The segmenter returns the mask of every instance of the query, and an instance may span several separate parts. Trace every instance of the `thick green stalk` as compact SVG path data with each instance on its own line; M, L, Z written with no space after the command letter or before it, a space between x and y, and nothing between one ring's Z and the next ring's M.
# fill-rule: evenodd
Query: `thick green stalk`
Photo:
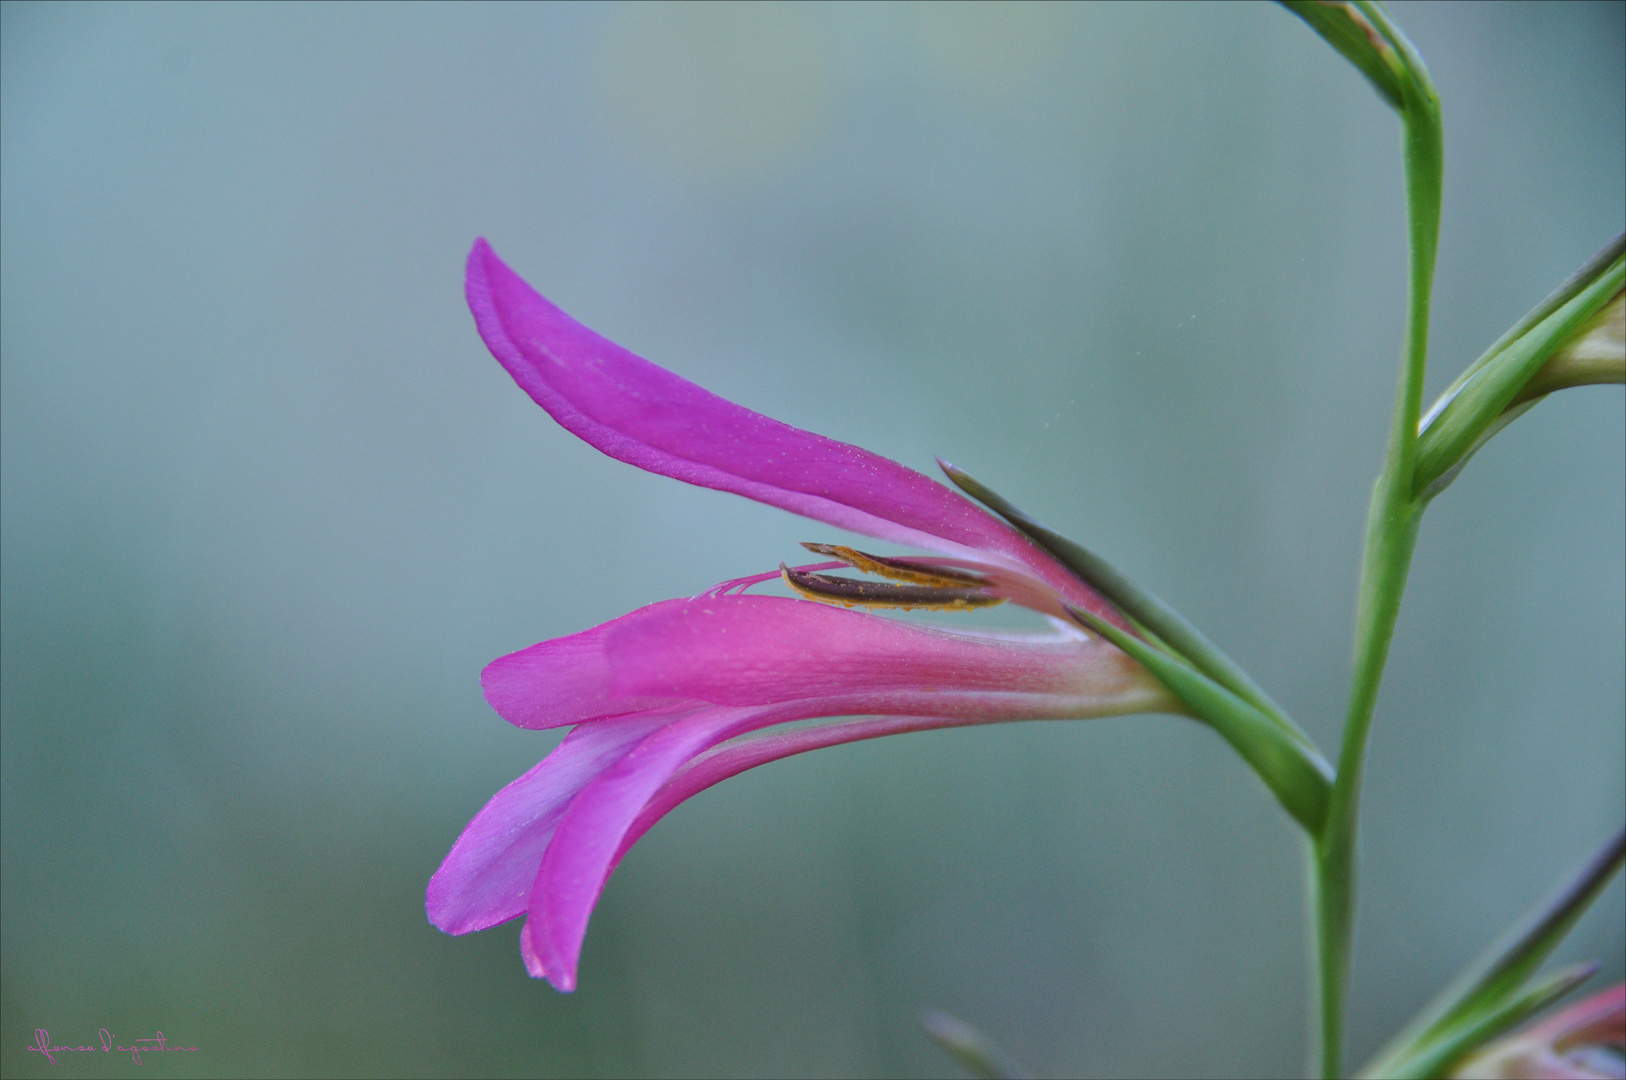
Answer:
M1325 1078L1343 1075L1343 1018L1355 908L1358 811L1369 730L1406 582L1422 510L1413 483L1427 349L1430 301L1440 219L1443 147L1438 98L1420 56L1379 4L1357 3L1358 7L1400 57L1409 250L1408 311L1402 368L1386 460L1375 487L1369 518L1358 601L1353 680L1337 772L1324 829L1316 845L1312 900L1315 922L1320 1071Z

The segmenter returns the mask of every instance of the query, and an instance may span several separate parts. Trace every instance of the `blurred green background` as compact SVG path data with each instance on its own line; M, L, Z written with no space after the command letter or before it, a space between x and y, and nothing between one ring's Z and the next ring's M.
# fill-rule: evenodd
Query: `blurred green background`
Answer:
M461 298L462 258L481 233L538 288L602 333L734 400L926 470L939 453L1108 556L1188 613L1332 746L1346 687L1358 543L1389 415L1402 321L1404 240L1397 123L1362 80L1296 19L1272 5L649 6L7 5L0 12L0 434L3 438L3 1001L0 1066L7 1075L933 1075L952 1069L916 1025L933 1004L981 1026L1039 1074L1292 1076L1302 1066L1305 991L1301 851L1286 818L1214 736L1161 716L919 734L809 754L729 781L680 809L631 852L596 913L573 997L524 977L513 925L455 940L426 925L423 887L469 816L559 737L510 729L483 704L476 676L496 655L789 559L832 529L611 462L563 432L516 388L480 344ZM1352 1007L1352 1054L1365 1055L1623 819L1624 397L1611 386L1563 392L1498 437L1429 513L1375 730ZM1448 159L1431 392L1623 226L1626 143L1623 4L1395 4L1443 92ZM199 1046L140 1066L100 1052L44 1064L31 1040L94 1041L97 1028ZM1618 880L1562 951L1623 975L1623 892Z

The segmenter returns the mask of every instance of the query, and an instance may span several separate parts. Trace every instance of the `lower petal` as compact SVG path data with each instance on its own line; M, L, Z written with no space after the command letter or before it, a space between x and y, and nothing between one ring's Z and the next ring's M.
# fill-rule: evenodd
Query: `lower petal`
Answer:
M711 747L754 728L789 718L779 709L708 708L676 720L656 730L581 791L560 822L532 886L522 951L533 974L541 973L558 989L567 993L575 989L577 966L588 920L619 855L622 838L652 796L682 765Z
M651 731L672 719L668 714L654 714L614 718L576 727L544 760L497 793L467 826L427 887L426 908L431 923L449 934L462 934L488 928L523 914L531 885L560 819L574 797L590 782L618 761Z
M590 915L608 879L626 850L660 817L688 797L732 774L774 758L826 745L912 730L1052 717L1117 715L1162 710L1169 699L1161 690L1136 687L1125 693L1106 696L1081 713L1078 698L1022 694L956 693L864 694L821 697L754 707L711 706L674 719L654 731L581 790L559 822L531 887L522 951L532 975L545 977L562 992L574 990L579 957ZM754 744L697 762L693 773L666 787L685 766L721 743L768 726L816 717L878 714L880 718L785 733L784 741Z

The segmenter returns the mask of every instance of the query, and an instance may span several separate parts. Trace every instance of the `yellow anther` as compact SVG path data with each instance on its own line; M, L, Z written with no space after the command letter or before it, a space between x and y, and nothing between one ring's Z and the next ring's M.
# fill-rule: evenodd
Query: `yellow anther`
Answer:
M862 572L917 585L948 588L980 587L985 583L980 576L971 572L947 567L925 566L899 559L872 555L846 546L805 543L801 546L816 554L826 555L843 562Z

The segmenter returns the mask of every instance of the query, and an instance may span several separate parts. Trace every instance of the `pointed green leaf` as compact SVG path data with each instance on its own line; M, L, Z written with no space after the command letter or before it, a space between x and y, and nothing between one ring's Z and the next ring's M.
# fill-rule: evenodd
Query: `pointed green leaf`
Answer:
M1622 232L1598 251L1585 263L1507 331L1459 375L1424 416L1420 428L1427 428L1478 371L1512 343L1571 300L1583 289L1592 283L1626 253L1626 232Z
M922 1027L935 1042L975 1076L988 1080L1027 1080L1032 1075L1012 1059L976 1028L940 1010L932 1009L921 1018Z
M1408 1024L1378 1055L1364 1072L1375 1077L1393 1074L1397 1065L1461 1026L1496 1009L1514 997L1522 985L1541 965L1626 861L1626 828L1617 833L1581 870L1530 911L1522 921L1495 944Z
M1552 318L1562 308L1595 283L1626 256L1626 232L1613 239L1505 333L1459 375L1424 416L1419 426L1422 440L1432 443L1439 437L1427 434L1470 382L1477 380L1485 369L1534 328ZM1557 356L1549 358L1517 392L1501 415L1483 427L1468 445L1436 477L1416 488L1425 502L1447 488L1481 446L1524 411L1541 394L1577 383L1615 381L1608 373L1583 371L1577 379L1562 370L1547 371ZM1620 302L1619 293L1603 307L1612 308ZM1559 343L1560 351L1569 349L1574 340Z
M937 459L945 474L961 489L997 513L1044 548L1076 574L1188 662L1235 695L1250 704L1313 753L1314 744L1252 678L1175 610L1088 549L1043 525L961 469L942 459Z
M1571 298L1482 365L1421 428L1413 489L1427 499L1444 488L1437 482L1472 451L1548 359L1574 337L1626 285L1626 259L1618 259Z
M1232 745L1289 812L1313 837L1320 834L1332 785L1331 769L1319 755L1291 737L1256 708L1178 658L1165 653L1082 608L1064 605L1074 619L1091 631L1103 637L1141 663L1201 719Z
M1321 0L1281 0L1284 7L1296 14L1364 74L1382 98L1397 111L1402 108L1401 78L1397 70L1401 64L1393 48L1354 4Z

